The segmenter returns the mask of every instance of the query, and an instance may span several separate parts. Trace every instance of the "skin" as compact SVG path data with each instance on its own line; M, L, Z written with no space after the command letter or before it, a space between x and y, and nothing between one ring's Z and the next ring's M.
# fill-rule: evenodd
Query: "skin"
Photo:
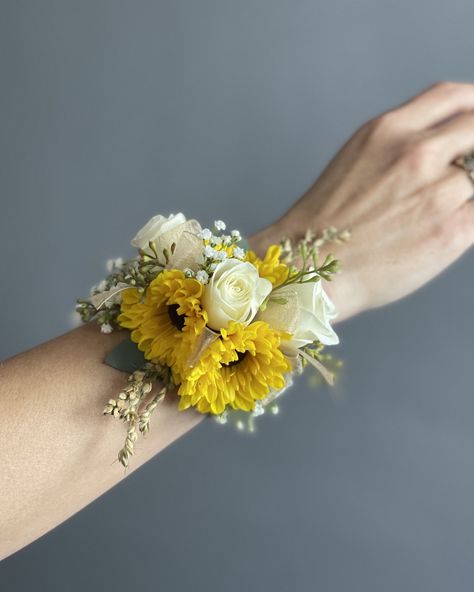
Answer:
M474 149L474 84L440 83L402 105L370 121L357 131L330 163L319 179L283 217L250 238L250 245L259 253L284 235L297 239L310 227L317 230L330 226L352 230L349 244L334 245L329 249L343 262L342 273L327 288L339 311L339 321L364 311L390 303L414 291L437 275L469 249L474 239L474 220L473 185L464 171L451 164L455 158ZM0 366L0 395L2 402L0 421L0 461L3 476L0 491L0 558L6 557L47 532L102 494L201 421L204 417L191 410L178 413L176 395L167 397L153 418L150 434L139 442L138 451L127 474L113 459L123 439L123 424L102 415L103 406L127 381L127 375L103 364L104 355L126 336L120 333L103 336L94 325L86 325L3 362Z
M368 122L357 131L330 163L321 176L297 203L277 222L253 237L262 247L277 241L283 234L298 239L308 227L320 229L333 225L340 230L351 229L352 238L348 244L332 245L328 248L342 263L342 273L327 288L339 311L339 321L366 310L388 304L411 293L432 279L470 248L474 239L474 204L470 199L474 192L472 183L465 171L451 163L458 157L474 149L474 85L445 83L434 86L405 104Z

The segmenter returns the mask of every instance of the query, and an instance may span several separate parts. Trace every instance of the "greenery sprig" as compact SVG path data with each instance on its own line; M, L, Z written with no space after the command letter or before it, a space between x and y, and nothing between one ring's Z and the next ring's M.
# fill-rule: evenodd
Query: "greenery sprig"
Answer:
M308 230L303 238L294 243L290 238L284 238L280 244L282 248L282 261L288 265L290 269L288 279L278 288L297 283L315 282L315 278L324 279L331 282L333 276L340 268L340 263L332 254L328 254L320 265L319 263L320 251L321 247L329 243L338 243L347 242L350 238L350 232L347 230L341 232L336 230L333 226L322 231L321 235L317 235L314 231Z

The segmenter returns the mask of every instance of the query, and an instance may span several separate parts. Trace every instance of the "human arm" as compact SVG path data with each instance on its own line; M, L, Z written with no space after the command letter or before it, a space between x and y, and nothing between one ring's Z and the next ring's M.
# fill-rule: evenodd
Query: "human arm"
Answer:
M2 470L0 493L0 558L7 556L47 532L112 487L126 476L124 469L115 460L118 446L123 440L123 425L101 414L105 403L127 383L127 375L103 363L104 355L126 336L124 332L116 332L109 335L102 334L92 322L5 361L0 368L0 398L3 404L0 419L0 462ZM199 422L204 416L192 411L178 412L174 398L166 398L153 418L153 425L147 437L141 439L138 452L127 474L132 472Z
M250 238L251 247L261 252L267 244L279 241L283 234L298 238L309 227L321 229L329 225L352 230L352 240L346 245L336 245L334 252L342 261L342 273L328 287L343 319L370 308L384 304L411 292L440 272L471 245L474 233L473 203L468 201L473 189L464 172L449 164L455 157L474 147L474 86L445 85L437 87L401 108L373 120L356 133L303 198L281 219ZM0 493L0 556L6 556L43 534L89 503L124 478L124 472L118 463L112 464L117 448L123 437L122 425L102 415L103 406L126 382L128 376L103 364L104 355L125 335L120 333L104 336L93 325L87 325L6 361L0 369L0 395L2 402L0 421L0 461L3 469ZM130 473L199 422L204 417L192 411L178 412L175 399L167 398L153 418L150 434L143 440L131 466Z
M474 186L465 171L451 163L458 157L474 150L474 84L443 82L435 85L406 103L367 122L354 134L310 188L282 218L254 236L262 248L283 236L300 238L308 227L321 230L331 225L340 230L350 229L353 238L347 243L327 247L342 263L341 273L326 287L337 307L340 321L366 310L388 304L413 292L435 277L470 248L474 240Z

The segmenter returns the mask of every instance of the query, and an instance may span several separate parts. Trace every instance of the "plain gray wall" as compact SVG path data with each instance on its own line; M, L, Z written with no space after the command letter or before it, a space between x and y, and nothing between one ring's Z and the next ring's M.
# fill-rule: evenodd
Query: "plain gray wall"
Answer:
M248 234L272 220L306 189L336 150L361 122L441 79L473 79L474 4L469 0L287 0L51 1L0 0L0 163L1 331L0 358L7 357L68 330L75 297L84 294L103 276L106 258L129 254L128 240L151 214L180 210L207 223L219 216ZM361 316L339 327L343 345L337 350L347 365L338 391L312 391L305 376L284 399L280 416L263 418L257 435L249 438L207 421L65 524L0 564L1 592L114 590L301 592L472 591L474 583L474 470L473 257L472 253L425 289L392 307Z

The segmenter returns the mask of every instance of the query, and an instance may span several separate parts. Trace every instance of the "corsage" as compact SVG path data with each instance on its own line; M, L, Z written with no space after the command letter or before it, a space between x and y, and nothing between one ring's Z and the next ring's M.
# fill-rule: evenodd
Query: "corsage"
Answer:
M115 259L108 262L108 276L91 290L90 298L77 300L76 309L84 323L95 319L105 334L117 329L128 332L128 337L107 355L105 363L130 374L124 389L105 404L104 413L124 421L127 428L125 443L118 453L119 462L127 468L139 434L146 435L149 430L151 414L171 390L179 396L179 411L191 408L214 417L222 424L232 418L238 427L245 427L244 417L248 418L248 427L253 430L253 419L267 411L278 412L275 401L292 383L292 377L311 364L329 384L334 382L331 360L323 351L325 346L337 344L339 340L331 324L336 315L335 307L324 290L321 280L331 280L339 262L330 255L319 261L319 250L326 242L347 240L348 233L329 228L317 237L310 231L296 243L284 238L280 244L270 245L262 258L250 249L237 230L226 233L226 224L218 219L211 230L180 214L153 217L137 234L131 243L139 252L132 260Z

